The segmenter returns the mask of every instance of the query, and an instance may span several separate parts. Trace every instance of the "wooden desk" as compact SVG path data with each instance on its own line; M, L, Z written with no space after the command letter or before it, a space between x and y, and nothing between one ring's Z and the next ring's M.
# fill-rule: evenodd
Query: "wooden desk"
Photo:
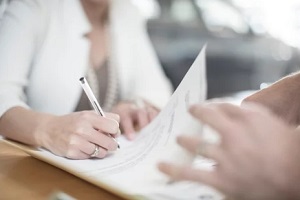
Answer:
M77 199L86 199L91 200L95 199L108 200L123 200L123 199L74 176L68 173L36 159L28 155L22 151L6 144L0 140L0 199L14 200L17 199L31 199L38 200L40 199L47 200L51 194L56 191L62 191Z

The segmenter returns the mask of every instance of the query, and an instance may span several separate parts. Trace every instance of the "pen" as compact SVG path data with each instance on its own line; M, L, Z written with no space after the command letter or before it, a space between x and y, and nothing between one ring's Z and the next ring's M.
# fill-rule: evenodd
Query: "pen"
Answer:
M80 77L80 81L81 85L89 100L97 114L98 114L103 117L106 117L105 114L102 109L96 98L91 89L86 79L84 78L86 77L82 77L81 79ZM117 142L115 138L113 138L109 133L108 136L109 136L118 143L118 148L120 148L120 146L118 142Z

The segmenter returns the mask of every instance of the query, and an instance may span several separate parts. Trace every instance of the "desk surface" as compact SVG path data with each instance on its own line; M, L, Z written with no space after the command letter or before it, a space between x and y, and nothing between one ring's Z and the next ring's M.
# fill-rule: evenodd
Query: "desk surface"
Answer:
M22 151L6 144L2 141L0 141L0 199L30 199L41 200L39 199L47 200L51 194L57 191L62 191L77 199L87 199L91 200L95 199L116 200L122 200L122 199L108 192L57 168L36 159L28 155Z

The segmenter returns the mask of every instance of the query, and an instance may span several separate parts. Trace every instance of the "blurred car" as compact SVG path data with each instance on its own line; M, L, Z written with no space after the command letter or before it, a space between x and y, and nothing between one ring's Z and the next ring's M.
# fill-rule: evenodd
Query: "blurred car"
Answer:
M207 66L208 96L209 98L222 96L239 91L246 90L254 90L259 89L261 83L268 82L273 82L285 75L298 69L300 62L299 50L289 46L279 40L266 35L259 35L254 31L241 12L228 1L216 0L158 0L159 10L159 15L148 21L148 31L163 67L172 84L176 88L189 68L202 47L206 44L208 45L207 54Z

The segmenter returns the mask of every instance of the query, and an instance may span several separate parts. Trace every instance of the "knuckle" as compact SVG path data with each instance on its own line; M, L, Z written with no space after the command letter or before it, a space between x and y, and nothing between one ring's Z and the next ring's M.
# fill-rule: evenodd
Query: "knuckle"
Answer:
M89 111L83 111L79 113L79 119L82 120L88 120L90 118L91 112Z
M72 130L76 132L77 131L83 130L81 129L86 126L86 121L88 120L86 120L79 116L79 117L76 118L72 124L69 125L72 126Z
M74 134L77 135L82 135L80 136L85 135L85 130L83 126L77 126L76 128L75 126Z
M119 123L115 120L113 120L109 119L108 123L109 127L108 125L109 129L110 134L111 133L115 133L114 134L118 133L119 129Z
M74 150L72 149L67 149L66 154L66 156L64 157L71 159L75 159L76 158L76 154Z

